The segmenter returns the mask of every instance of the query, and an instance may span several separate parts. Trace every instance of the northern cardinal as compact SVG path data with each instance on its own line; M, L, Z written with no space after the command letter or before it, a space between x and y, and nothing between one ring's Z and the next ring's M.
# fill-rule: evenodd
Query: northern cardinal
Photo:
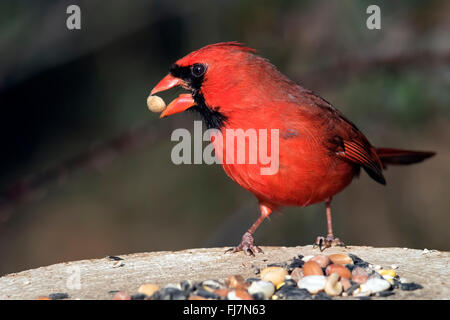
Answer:
M434 155L434 152L411 151L387 148L375 148L354 124L328 102L284 76L267 60L257 55L255 50L236 42L225 42L206 46L178 60L171 66L168 74L151 90L151 95L178 86L188 89L189 94L182 94L168 105L161 115L163 117L182 112L188 109L198 111L208 128L215 128L225 133L226 129L279 129L279 171L272 175L262 175L260 170L261 164L223 164L223 168L229 177L256 196L259 201L261 215L243 236L240 244L230 251L235 252L242 251L251 255L262 250L254 244L253 234L263 220L282 206L305 206L321 202L325 202L328 231L327 236L317 238L316 243L321 248L344 244L333 234L330 204L333 196L341 191L364 169L370 177L380 184L386 184L382 171L390 164L403 165L419 162ZM240 150L227 150L223 145L225 151L234 153Z

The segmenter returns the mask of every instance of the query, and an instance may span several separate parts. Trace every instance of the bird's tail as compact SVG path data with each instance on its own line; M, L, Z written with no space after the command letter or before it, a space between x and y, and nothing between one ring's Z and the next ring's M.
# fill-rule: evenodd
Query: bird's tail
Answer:
M407 165L417 163L422 161L435 155L435 152L421 151L417 151L405 150L389 148L376 148L376 152L380 159L384 169L389 165Z

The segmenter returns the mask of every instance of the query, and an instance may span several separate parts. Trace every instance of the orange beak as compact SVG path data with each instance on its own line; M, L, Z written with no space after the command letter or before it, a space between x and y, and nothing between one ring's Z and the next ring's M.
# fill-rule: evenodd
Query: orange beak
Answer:
M180 94L177 98L170 103L165 110L161 113L160 118L163 118L173 114L180 113L196 105L196 104L191 95L192 94ZM178 78L173 77L171 74L169 74L161 80L151 91L151 95L163 91L165 91L174 87L184 85L184 81Z

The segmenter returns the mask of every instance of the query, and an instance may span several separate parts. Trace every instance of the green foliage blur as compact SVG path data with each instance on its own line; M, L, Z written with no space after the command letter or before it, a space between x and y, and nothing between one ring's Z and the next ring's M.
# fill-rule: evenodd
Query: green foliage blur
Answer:
M358 126L375 146L438 151L435 158L414 166L390 167L386 173L387 187L376 184L364 173L333 201L334 232L348 245L390 246L449 250L450 200L450 149L450 1L443 1L205 1L99 1L56 1L0 1L0 139L2 147L0 162L0 190L7 190L18 181L60 165L66 160L141 126L147 126L147 133L134 137L133 146L122 151L112 148L100 154L94 163L58 177L54 182L29 191L24 199L15 201L6 193L7 208L0 211L0 275L65 261L158 250L178 250L198 247L233 246L239 243L241 236L259 215L256 199L229 179L218 165L174 165L170 160L172 128L183 127L192 130L195 117L188 113L161 120L146 108L146 99L151 89L166 73L175 60L207 44L235 40L254 48L287 75L332 103ZM289 246L312 244L316 237L326 233L325 207L321 204L303 208L287 208L264 223L254 236L259 245ZM66 9L72 3L81 7L82 30L68 30ZM381 30L368 30L366 9L372 3L381 7ZM180 92L173 91L161 94L168 102Z

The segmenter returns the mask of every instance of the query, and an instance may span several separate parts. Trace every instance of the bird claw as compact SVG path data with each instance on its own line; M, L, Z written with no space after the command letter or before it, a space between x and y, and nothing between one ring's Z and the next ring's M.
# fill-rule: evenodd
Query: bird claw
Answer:
M247 255L255 257L255 253L263 253L263 250L259 247L254 244L254 240L252 234L248 232L247 232L243 235L241 243L237 246L233 248L231 248L225 251L225 253L234 253L242 251Z
M329 235L325 237L321 236L317 237L317 238L313 247L314 248L318 246L321 252L327 248L329 248L333 246L341 246L346 247L346 246L339 238L335 238L333 235ZM324 246L322 249L322 245Z

